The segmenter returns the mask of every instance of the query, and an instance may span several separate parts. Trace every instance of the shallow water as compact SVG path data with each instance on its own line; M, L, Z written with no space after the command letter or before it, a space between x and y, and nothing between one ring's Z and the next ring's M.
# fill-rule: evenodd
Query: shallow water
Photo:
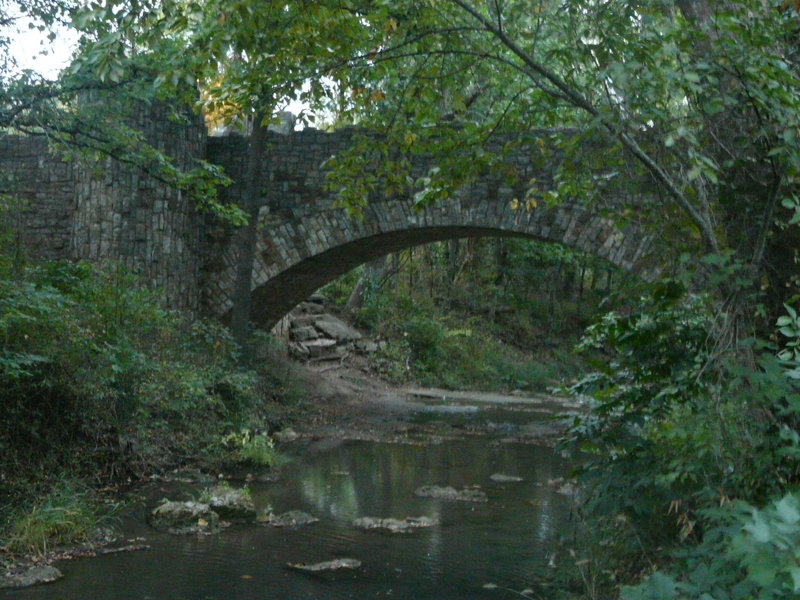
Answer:
M152 551L116 554L58 564L65 576L58 582L25 590L5 592L4 597L20 599L44 598L55 600L277 600L367 598L430 599L505 598L520 597L501 588L538 590L537 584L548 571L553 542L568 529L569 500L545 482L563 475L567 465L548 448L500 441L490 436L447 441L431 445L412 445L366 442L327 442L292 447L295 457L284 467L281 482L249 484L257 507L271 506L276 513L300 508L320 518L318 523L291 530L257 524L232 526L218 535L181 537L155 532L142 523L143 512L123 522L126 535L145 537ZM402 517L424 515L439 518L441 525L405 535L356 530L350 523L359 516ZM477 504L415 498L415 488L426 485L479 486L488 494L489 503ZM286 563L311 563L343 557L357 558L364 564L358 571L311 574L286 569ZM523 482L499 484L489 478L494 473L522 476ZM502 424L504 418L493 409L492 418ZM182 497L174 490L167 491L173 498Z

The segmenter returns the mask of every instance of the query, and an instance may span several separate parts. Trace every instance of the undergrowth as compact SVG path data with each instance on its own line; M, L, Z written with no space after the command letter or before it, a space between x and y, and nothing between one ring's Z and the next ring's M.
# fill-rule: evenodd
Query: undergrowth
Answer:
M266 433L294 416L300 395L286 365L280 362L263 335L252 340L253 361L239 361L238 349L225 328L215 322L191 321L163 308L159 294L143 290L134 277L113 264L100 268L84 263L48 262L30 266L0 260L0 516L0 545L9 551L41 552L55 544L84 541L100 517L89 490L93 487L131 482L163 469L187 463L207 465L244 460L267 466L275 461ZM232 445L231 436L244 441Z

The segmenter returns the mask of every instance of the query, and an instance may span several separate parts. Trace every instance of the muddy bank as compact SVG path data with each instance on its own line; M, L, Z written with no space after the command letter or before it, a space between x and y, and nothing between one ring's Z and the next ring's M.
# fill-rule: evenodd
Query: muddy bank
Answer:
M292 428L299 438L321 441L325 439L383 441L402 443L428 443L470 435L500 435L502 441L553 445L564 431L568 421L558 416L581 410L580 404L570 400L547 395L507 394L393 386L369 373L365 366L357 361L308 366L307 377L310 410L307 418ZM508 413L516 415L511 424L506 417ZM505 417L492 418L501 411Z

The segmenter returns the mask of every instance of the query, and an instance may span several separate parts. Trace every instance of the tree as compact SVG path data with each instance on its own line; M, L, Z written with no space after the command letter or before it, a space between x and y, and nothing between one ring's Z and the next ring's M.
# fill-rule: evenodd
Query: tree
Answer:
M351 54L352 34L361 33L358 13L334 3L320 2L230 2L218 0L195 2L172 0L167 2L113 3L93 6L81 13L80 22L90 34L77 67L111 80L122 78L144 60L155 89L173 91L180 84L201 92L194 100L195 107L224 120L237 120L253 124L249 138L248 177L241 208L247 223L238 231L236 243L238 253L231 323L234 336L241 347L248 336L250 312L250 291L259 214L265 206L260 178L267 151L266 134L268 126L289 100L298 98L312 105L331 95L334 80L322 81L319 66L331 62L340 63ZM300 115L303 121L313 121L314 115Z
M656 194L631 198L629 204L615 207L614 217L622 221L639 219L673 243L676 252L690 251L696 258L709 252L739 263L780 296L788 285L797 294L797 278L786 274L792 260L781 247L797 238L797 232L784 230L787 222L800 219L796 181L798 166L798 108L796 50L796 12L785 3L752 1L661 3L612 0L583 3L560 1L520 2L449 0L442 2L371 3L372 23L384 22L384 41L373 50L348 62L350 98L344 109L387 134L391 144L411 153L430 152L439 159L438 168L415 189L421 203L446 196L478 167L495 163L498 157L483 154L485 140L501 131L525 131L537 126L561 126L557 139L567 152L556 190L537 190L535 182L530 193L552 202L569 195L592 201L599 185L644 179L653 183ZM595 136L605 139L605 149L583 143ZM353 203L360 201L346 190L342 200ZM370 104L359 100L364 96L381 100Z

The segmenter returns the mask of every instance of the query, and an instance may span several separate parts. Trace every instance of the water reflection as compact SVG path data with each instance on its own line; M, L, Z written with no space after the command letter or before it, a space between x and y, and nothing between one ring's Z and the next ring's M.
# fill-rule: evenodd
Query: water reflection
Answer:
M531 586L547 568L548 553L553 538L567 524L567 499L541 483L562 476L565 467L550 449L474 438L426 446L349 442L316 453L313 447L299 450L299 457L287 467L283 482L251 485L257 507L271 506L276 513L300 508L320 518L320 523L297 529L282 529L259 525L234 526L217 536L184 538L153 532L140 523L130 523L130 535L145 535L153 548L151 552L114 555L60 565L66 576L62 581L43 587L6 593L10 599L46 598L54 600L117 600L308 599L373 598L389 596L399 599L424 598L449 599L505 597L500 592L481 588L487 582L518 590ZM350 521L360 516L404 518L423 515L438 518L441 525L402 536L353 529ZM490 499L486 504L452 503L414 496L414 490L421 485L481 486ZM365 566L357 572L331 575L310 575L285 569L286 562L316 562L341 557L359 558ZM497 472L524 477L520 483L494 483L489 477Z

